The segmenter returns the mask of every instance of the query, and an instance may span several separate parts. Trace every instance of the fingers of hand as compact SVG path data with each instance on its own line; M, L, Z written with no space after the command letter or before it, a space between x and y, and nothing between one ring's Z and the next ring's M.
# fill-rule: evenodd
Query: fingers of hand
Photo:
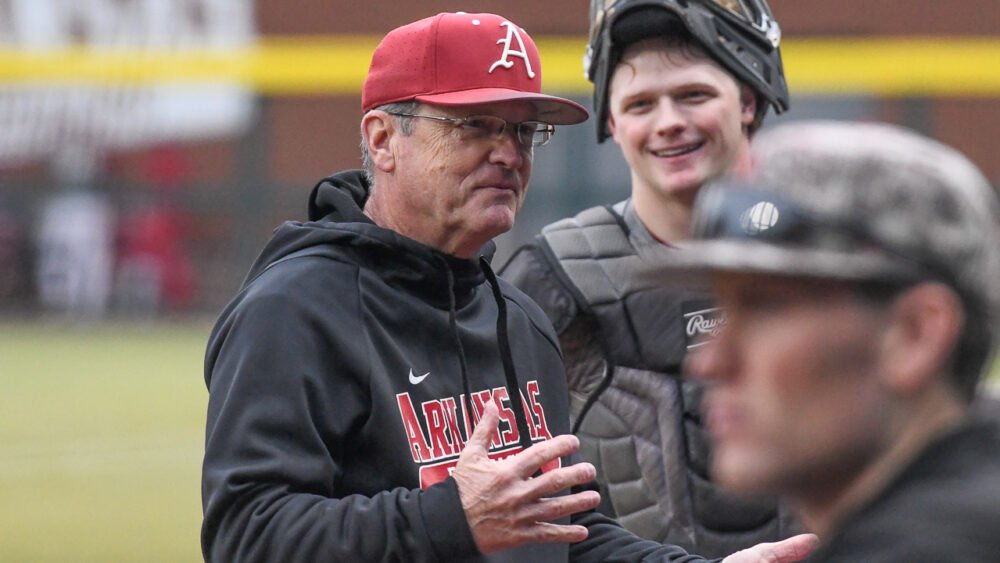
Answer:
M552 522L595 507L600 503L599 493L590 490L568 495L558 496L571 487L591 481L597 476L594 466L586 462L552 469L532 479L532 475L542 466L574 451L580 443L574 436L562 436L535 445L524 451L500 461L489 460L485 454L496 425L487 412L474 433L481 441L473 447L483 456L468 454L472 440L467 445L454 474L465 511L478 547L486 552L531 542L578 542L588 537L586 528L573 525L559 525Z
M585 491L579 493L557 497L541 499L526 506L523 521L528 525L551 521L570 516L577 513L595 508L600 502L600 495L595 491Z
M591 464L585 462L549 471L529 481L529 494L534 498L551 497L574 486L583 484L593 480L596 476L596 468Z
M490 480L492 490L505 492L494 498L495 504L511 508L531 505L549 497L554 497L575 486L591 482L596 476L596 469L592 464L584 462L565 467L560 467L549 470L534 478L530 477L544 464L559 457L566 447L574 448L578 442L574 436L573 439L553 448L543 448L547 442L537 444L517 455L492 465L489 472L493 475ZM586 506L557 516L562 516L591 508L593 506ZM517 459L529 452L535 454L528 459ZM599 495L594 492L595 504L599 503ZM551 517L534 519L551 519ZM544 463L536 463L542 459Z
M548 522L535 522L527 526L512 526L501 521L497 521L473 528L473 534L478 547L483 553L487 553L531 543L565 543L583 541L588 535L588 531L585 527L577 525L561 525Z
M752 547L735 553L725 558L722 563L792 563L805 560L819 545L819 538L813 534L800 534L777 542L758 544Z
M585 527L577 525L560 525L547 522L538 522L526 529L520 534L525 543L568 543L581 541L587 538L588 532Z
M819 545L819 540L817 536L813 534L800 534L775 543L771 545L772 555L772 559L779 563L788 563L801 561L808 557Z
M518 473L524 478L532 476L545 464L557 458L566 456L577 450L579 446L579 441L574 435L559 435L546 441L536 443L522 452L508 459L514 464Z
M469 440L466 444L465 449L473 448L477 450L481 448L484 452L489 450L491 441L498 428L499 422L499 414L497 406L492 402L486 402L482 416L476 425L472 434Z
M491 506L512 509L536 502L540 499L554 496L574 486L592 481L596 476L596 470L591 463L579 463L571 466L555 468L543 473L536 478L531 477L543 464L556 459L568 447L572 448L578 443L574 436L569 440L559 440L564 444L553 447L543 447L548 443L540 443L516 455L501 461L490 460L484 451L469 443L461 455L453 475L457 483L464 506L468 509L475 504L485 503ZM534 454L523 459L519 458L530 452ZM482 455L473 455L477 451Z

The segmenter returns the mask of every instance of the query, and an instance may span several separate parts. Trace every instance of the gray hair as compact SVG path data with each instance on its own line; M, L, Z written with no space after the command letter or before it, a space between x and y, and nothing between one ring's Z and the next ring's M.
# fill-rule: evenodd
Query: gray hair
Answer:
M374 166L368 148L367 138L365 132L363 124L360 129L361 162L370 190L374 188ZM374 108L369 111L378 110L392 113L415 114L421 104L415 100L409 100L410 101L397 102L381 105ZM412 130L412 118L400 116L395 116L398 121L400 132L405 136L411 135Z

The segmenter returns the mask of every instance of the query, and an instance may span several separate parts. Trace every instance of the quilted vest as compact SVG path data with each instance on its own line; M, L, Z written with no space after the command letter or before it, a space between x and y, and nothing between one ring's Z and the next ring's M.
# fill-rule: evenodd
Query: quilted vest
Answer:
M633 248L624 219L609 207L594 207L542 230L543 250L563 284L572 295L581 311L595 321L603 362L600 384L585 397L572 392L571 413L583 456L597 466L606 511L634 533L647 539L675 544L706 557L721 557L763 541L773 541L791 534L774 501L740 499L721 490L707 478L709 441L700 419L701 386L679 377L686 351L708 338L721 318L703 289L661 271L679 251L660 244Z

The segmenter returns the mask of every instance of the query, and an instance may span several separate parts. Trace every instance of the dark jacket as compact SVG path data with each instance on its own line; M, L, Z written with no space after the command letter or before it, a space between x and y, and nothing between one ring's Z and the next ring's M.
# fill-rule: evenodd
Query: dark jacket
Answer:
M667 560L685 555L679 550L639 540L596 512L573 517L592 530L589 539L575 545L540 544L483 557L476 549L450 472L486 400L500 402L501 424L493 455L510 455L537 441L568 432L568 409L561 357L554 332L542 312L519 291L493 277L486 260L459 260L374 224L361 212L368 190L359 170L327 178L312 191L308 223L288 222L279 228L252 268L242 288L217 321L208 345L205 372L210 393L203 478L203 551L207 561L561 561L637 560L649 553Z
M809 559L809 563L942 563L983 563L1000 561L1000 429L996 416L977 418L933 442L876 497L862 508L844 518L841 527L824 539L823 546Z

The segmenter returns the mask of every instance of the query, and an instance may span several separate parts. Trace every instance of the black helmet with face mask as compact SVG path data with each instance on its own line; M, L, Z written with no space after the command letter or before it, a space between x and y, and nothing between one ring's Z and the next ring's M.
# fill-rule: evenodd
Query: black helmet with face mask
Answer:
M591 0L589 41L584 60L585 75L594 85L594 105L599 143L610 135L607 127L609 82L625 48L638 40L681 33L689 34L709 55L738 80L752 89L757 94L757 109L751 132L758 128L769 105L779 114L788 108L789 96L779 48L782 33L765 0Z

